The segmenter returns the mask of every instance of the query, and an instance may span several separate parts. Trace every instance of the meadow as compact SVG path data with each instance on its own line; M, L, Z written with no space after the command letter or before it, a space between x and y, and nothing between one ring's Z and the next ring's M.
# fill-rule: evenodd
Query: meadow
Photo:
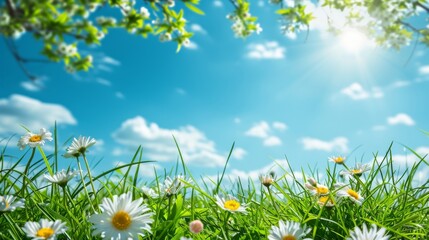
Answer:
M174 168L156 172L156 177L150 181L144 181L138 170L150 162L142 159L143 149L139 147L128 163L97 174L91 171L87 158L88 150L96 144L95 138L85 137L70 139L66 151L59 149L56 127L52 133L43 128L37 133L29 131L17 142L8 141L0 156L0 239L170 239L174 240L193 239L268 239L272 240L323 239L383 240L388 239L428 239L429 233L429 180L419 185L414 180L417 170L428 165L428 160L409 149L419 160L404 171L398 171L393 164L391 148L386 149L383 154L373 154L373 161L352 166L344 156L327 157L328 167L324 172L303 171L303 179L297 177L291 167L283 170L283 174L263 173L257 181L238 179L232 184L223 184L228 180L225 174L233 145L223 170L216 179L194 177L188 169L177 144L177 152L180 160ZM5 158L10 158L7 145L17 145L22 151L22 155L15 158L13 162L6 164ZM77 169L59 169L58 165L65 157L76 164ZM48 144L54 147L53 154L46 155L43 148Z

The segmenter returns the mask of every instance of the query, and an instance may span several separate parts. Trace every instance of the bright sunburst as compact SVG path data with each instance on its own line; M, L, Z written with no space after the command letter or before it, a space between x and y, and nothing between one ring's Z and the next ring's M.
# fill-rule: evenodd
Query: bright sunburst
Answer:
M355 29L350 28L345 30L340 34L340 45L347 51L353 53L357 53L364 48L364 47L369 45L369 40L365 34Z

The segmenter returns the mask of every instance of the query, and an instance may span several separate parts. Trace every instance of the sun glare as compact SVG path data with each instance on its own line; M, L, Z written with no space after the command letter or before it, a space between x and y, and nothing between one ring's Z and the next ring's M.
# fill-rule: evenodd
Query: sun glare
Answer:
M342 48L349 52L353 53L357 53L364 48L364 47L369 45L369 41L365 34L355 29L345 29L340 35L340 44Z

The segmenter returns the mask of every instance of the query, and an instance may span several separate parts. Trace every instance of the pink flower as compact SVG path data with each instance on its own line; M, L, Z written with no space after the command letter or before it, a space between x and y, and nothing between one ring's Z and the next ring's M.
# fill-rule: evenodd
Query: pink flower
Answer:
M203 231L203 227L204 227L203 223L199 220L195 220L191 222L190 221L189 228L192 233L193 233L197 234Z

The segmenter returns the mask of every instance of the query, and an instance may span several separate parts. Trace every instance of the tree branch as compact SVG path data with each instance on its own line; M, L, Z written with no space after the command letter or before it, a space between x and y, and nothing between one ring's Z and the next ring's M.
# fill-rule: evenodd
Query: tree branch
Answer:
M9 14L11 17L15 17L15 6L13 2L11 1L13 0L6 0L6 4Z
M429 12L429 7L428 7L424 5L418 1L416 3L417 7L418 6L425 10L428 14Z
M27 69L24 64L27 61L21 57L18 52L15 46L5 38L3 38L5 43L9 50L10 51L17 62L19 66L24 73L31 81L35 81L37 78L36 76L31 74ZM9 41L11 41L10 39Z

